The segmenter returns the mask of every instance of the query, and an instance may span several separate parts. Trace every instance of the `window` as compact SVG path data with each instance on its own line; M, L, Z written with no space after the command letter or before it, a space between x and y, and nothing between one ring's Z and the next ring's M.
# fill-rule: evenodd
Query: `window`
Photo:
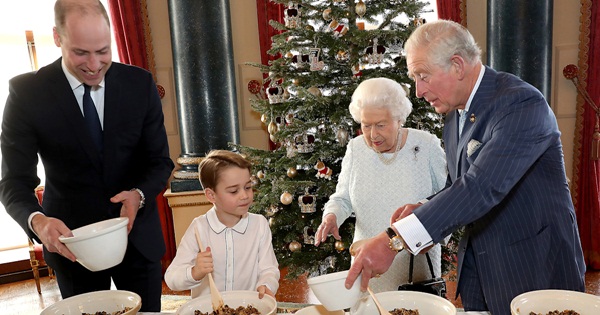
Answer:
M60 48L55 46L52 31L54 24L54 1L44 0L18 0L5 4L0 12L0 48L2 52L2 58L0 58L0 104L0 122L2 117L4 107L8 93L8 83L9 79L19 74L33 70L27 43L26 30L32 31L39 68L54 61L61 56ZM0 251L15 248L27 246L27 238L25 233L17 223L6 212L4 208L0 203ZM38 167L38 175L44 184L44 172L41 163ZM116 46L113 39L113 60L117 60ZM108 11L107 0L101 1Z

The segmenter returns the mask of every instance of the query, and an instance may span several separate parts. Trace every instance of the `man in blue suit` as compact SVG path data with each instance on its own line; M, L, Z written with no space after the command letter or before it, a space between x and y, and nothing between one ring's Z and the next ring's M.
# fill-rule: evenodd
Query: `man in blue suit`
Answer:
M56 272L59 287L63 298L87 292L111 288L111 278L118 289L136 292L142 299L142 312L159 312L162 286L162 267L160 261L165 249L155 197L165 188L173 167L169 154L161 103L152 75L143 69L112 62L110 27L106 10L98 0L58 0L55 5L56 25L54 31L55 44L62 49L62 58L36 72L21 75L11 79L2 125L1 143L2 155L2 179L0 183L0 199L9 213L31 237L43 243L45 259ZM75 256L57 238L62 235L71 236L71 230L92 223L115 217L127 217L129 233L127 250L123 262L107 270L91 272L75 261ZM39 205L33 190L40 182L37 172L38 153L44 165L46 176L43 206ZM96 124L94 129L89 129L86 120L94 116ZM86 102L91 111L86 112Z
M540 91L513 75L496 71L481 64L480 50L470 33L459 24L449 21L437 21L422 25L413 32L405 46L409 75L414 79L417 97L425 98L438 113L446 114L443 136L448 164L448 177L445 189L426 200L399 208L392 217L389 229L373 238L358 250L346 282L349 287L362 271L362 286L365 290L370 278L386 271L397 251L403 248L414 253L422 252L463 226L465 231L459 250L457 291L466 311L489 311L495 315L510 314L510 301L523 292L544 289L560 289L584 291L585 268L573 206L566 177L560 135L555 117Z

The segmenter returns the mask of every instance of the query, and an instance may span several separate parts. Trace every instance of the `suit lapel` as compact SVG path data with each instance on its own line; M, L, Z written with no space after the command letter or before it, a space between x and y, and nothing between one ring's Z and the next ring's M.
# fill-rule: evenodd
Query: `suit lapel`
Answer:
M50 87L51 94L55 101L50 100L49 103L59 104L58 106L64 114L66 120L71 126L73 131L71 135L78 139L81 144L82 148L88 155L96 168L100 171L102 170L102 161L99 153L93 143L91 137L84 120L83 115L71 88L65 76L61 66L61 58L60 58L48 67L47 81Z

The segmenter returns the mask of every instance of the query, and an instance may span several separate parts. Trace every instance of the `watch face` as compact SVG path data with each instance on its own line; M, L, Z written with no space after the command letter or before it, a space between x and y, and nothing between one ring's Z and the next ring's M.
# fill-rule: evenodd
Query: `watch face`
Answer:
M399 237L394 237L391 239L389 244L391 249L398 251L402 250L404 247L404 245L402 241Z

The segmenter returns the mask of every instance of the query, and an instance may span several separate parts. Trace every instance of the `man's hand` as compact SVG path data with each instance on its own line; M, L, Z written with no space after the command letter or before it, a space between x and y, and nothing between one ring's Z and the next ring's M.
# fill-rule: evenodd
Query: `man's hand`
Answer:
M337 226L337 219L335 214L327 214L323 219L321 224L319 226L315 235L315 246L318 246L321 242L325 242L328 236L332 233L336 240L342 240L339 234L339 230Z
M34 232L39 237L43 244L49 252L58 253L73 262L77 261L75 256L58 238L61 236L70 237L74 236L71 231L61 220L43 215L44 214L37 214L32 218L31 225Z
M122 203L122 205L120 213L120 217L127 217L129 220L127 228L129 234L131 230L138 211L141 200L141 197L139 193L135 191L123 191L113 197L109 200L114 203Z
M352 264L345 282L345 286L347 289L351 288L358 276L362 273L361 284L361 291L366 291L370 278L377 277L386 272L392 263L397 253L389 248L389 238L385 232L382 232L374 237L366 240L366 242L356 249L354 262Z
M420 204L407 204L403 206L402 206L395 211L392 215L390 219L390 225L392 225L396 222L413 213L414 210L420 206L422 205Z

